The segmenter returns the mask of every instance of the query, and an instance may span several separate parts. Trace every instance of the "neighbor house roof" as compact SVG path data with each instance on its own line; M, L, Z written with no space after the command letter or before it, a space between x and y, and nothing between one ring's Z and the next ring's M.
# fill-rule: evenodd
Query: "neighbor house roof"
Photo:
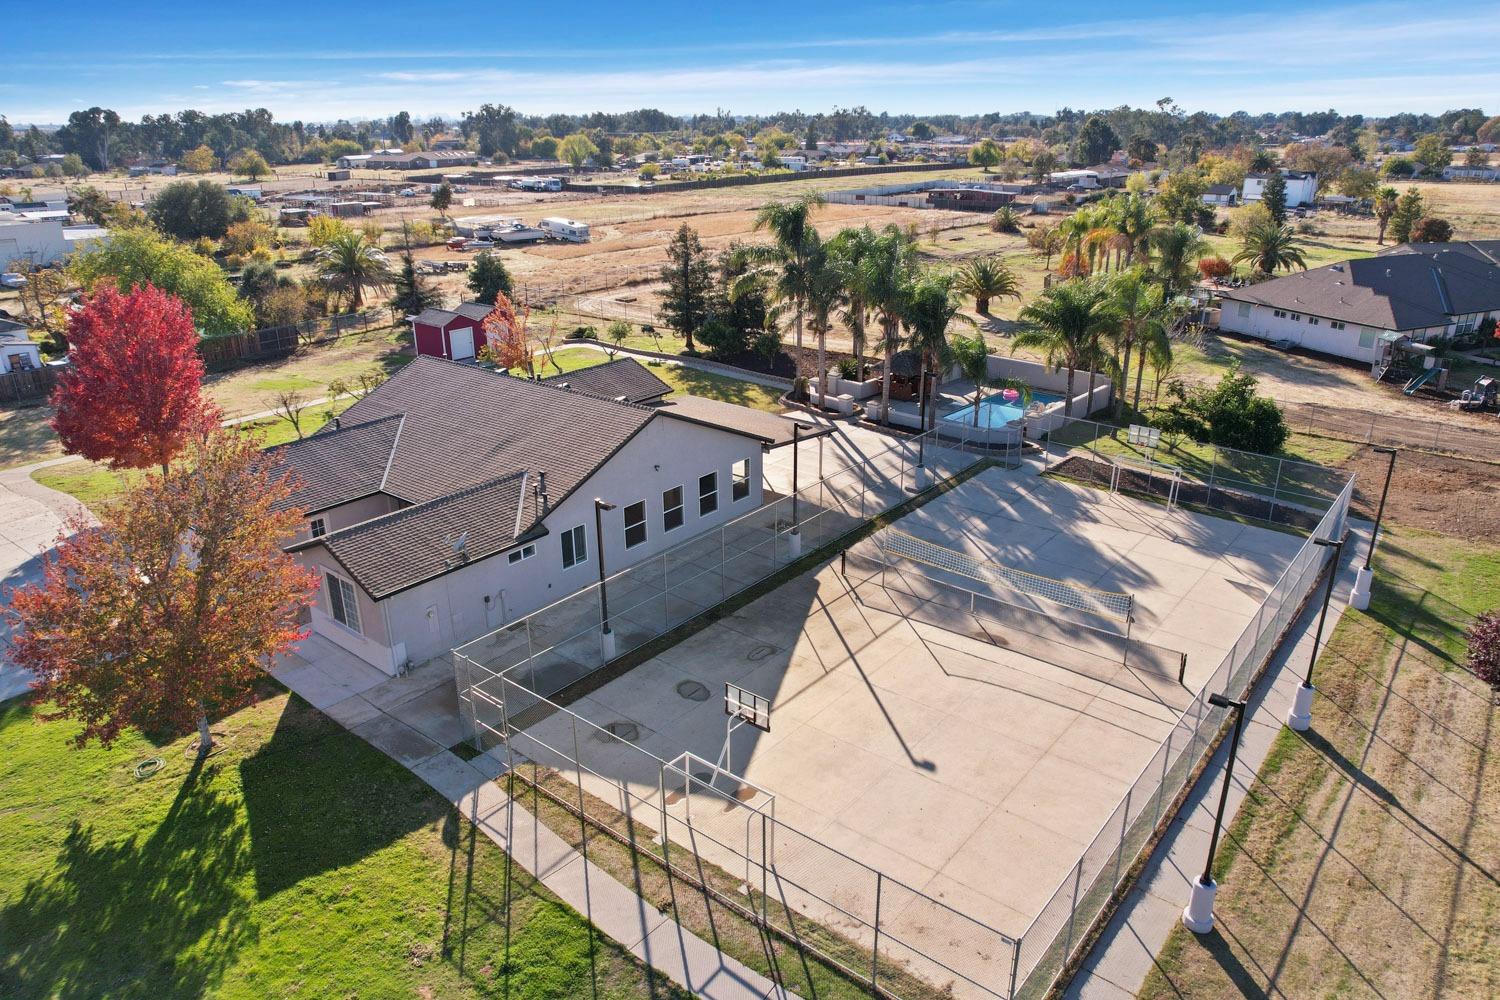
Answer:
M434 307L429 307L415 317L414 322L426 326L445 327L456 319L463 318L475 321L481 321L486 318L494 307L476 302L465 302L451 310Z
M1500 309L1500 266L1488 261L1482 253L1459 244L1436 244L1440 249L1430 251L1424 246L1410 247L1407 251L1347 261L1285 276L1251 286L1222 292L1222 297L1387 330L1414 330L1447 325L1451 316Z
M658 399L673 391L669 385L634 358L627 357L573 371L547 377L542 381L573 391L607 399L622 399L633 404Z
M324 545L366 591L378 599L458 567L450 543L466 532L465 558L470 561L494 554L542 531L543 508L536 495L545 474L546 509L552 510L656 417L690 420L763 441L763 435L743 427L571 390L550 381L535 381L431 356L419 356L317 433L278 450L282 466L295 471L303 483L286 504L313 512L379 493L404 505L402 509L293 545L294 550Z

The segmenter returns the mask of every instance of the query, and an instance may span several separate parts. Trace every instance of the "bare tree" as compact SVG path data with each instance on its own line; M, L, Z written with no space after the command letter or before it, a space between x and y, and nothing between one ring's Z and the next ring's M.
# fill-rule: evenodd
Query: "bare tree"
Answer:
M303 411L307 404L306 398L299 392L295 390L284 390L275 396L275 412L277 417L288 422L296 434L298 441L304 438L301 426Z
M386 381L389 377L387 373L378 371L362 373L349 388L349 392L359 399L363 399Z

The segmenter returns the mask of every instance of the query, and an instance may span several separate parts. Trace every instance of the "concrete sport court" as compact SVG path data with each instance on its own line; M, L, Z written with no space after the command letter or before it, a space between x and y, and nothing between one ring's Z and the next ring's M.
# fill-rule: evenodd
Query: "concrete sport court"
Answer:
M1303 540L1302 536L1179 510L1038 476L1027 466L1017 470L988 469L898 521L896 529L1030 572L1086 586L1135 594L1135 637L1187 656L1185 687L1173 672L1121 664L1118 656L1028 656L1002 632L990 643L959 621L946 628L902 617L898 597L883 597L878 577L853 592L837 561L796 579L568 706L597 726L631 734L636 745L668 761L687 750L710 762L718 759L725 738L724 682L731 681L772 700L771 732L741 727L733 739L730 769L775 796L775 819L1010 936L1020 936L1090 842L1190 700L1249 622ZM589 766L600 776L636 785L643 799L654 794L658 776L619 755L620 774L598 753ZM886 913L886 923L935 953L963 943L923 940L936 932ZM562 720L554 715L530 731L545 741ZM851 877L848 892L860 893L865 882Z

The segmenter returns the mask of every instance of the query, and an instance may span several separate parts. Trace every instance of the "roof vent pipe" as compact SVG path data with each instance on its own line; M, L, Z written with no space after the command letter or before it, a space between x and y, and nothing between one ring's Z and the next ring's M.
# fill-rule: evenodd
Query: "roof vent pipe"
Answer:
M537 491L541 516L545 516L548 511L549 503L549 499L546 486L546 475L545 471L539 471L537 475Z

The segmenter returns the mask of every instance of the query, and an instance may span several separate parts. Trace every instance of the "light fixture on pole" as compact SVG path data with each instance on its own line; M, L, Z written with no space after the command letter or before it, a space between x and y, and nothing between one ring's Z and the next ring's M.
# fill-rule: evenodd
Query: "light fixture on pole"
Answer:
M1370 602L1373 578L1372 561L1376 546L1388 494L1392 479L1397 449L1388 447L1376 447L1372 451L1388 456L1388 467L1371 535L1364 565L1358 572L1349 599L1349 606L1359 610L1366 610Z
M1211 694L1208 699L1211 706L1231 709L1235 714L1235 722L1224 773L1220 799L1216 813L1207 856L1203 873L1192 887L1189 902L1182 915L1183 924L1194 933L1203 934L1212 930L1214 925L1213 907L1218 885L1212 878L1213 862L1222 827L1227 798L1241 736L1246 702L1231 700L1221 694Z
M789 558L794 559L800 557L802 541L799 528L799 442L803 426L800 421L793 421L791 519L791 527L787 537Z
M605 663L614 658L616 647L615 637L611 629L607 600L606 577L602 528L602 512L615 510L615 504L596 498L594 502L595 526L595 542L597 553L601 624L601 651Z
M1305 676L1295 693L1293 703L1288 715L1287 725L1295 731L1305 731L1310 727L1314 690L1312 682L1314 669L1325 624L1334 583L1337 574L1343 546L1347 536L1342 536L1336 540L1314 538L1314 543L1320 547L1334 549L1332 564L1329 568L1319 619Z

